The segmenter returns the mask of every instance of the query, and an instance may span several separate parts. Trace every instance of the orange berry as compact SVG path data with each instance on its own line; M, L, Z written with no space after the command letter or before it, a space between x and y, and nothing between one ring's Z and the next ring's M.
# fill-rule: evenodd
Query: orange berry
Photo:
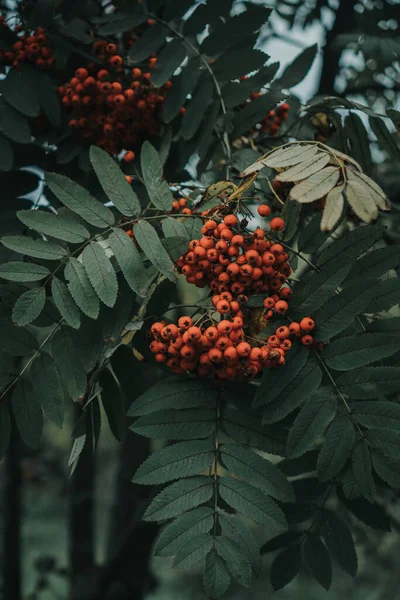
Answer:
M238 224L238 220L236 216L232 214L229 214L225 216L223 220L224 224L228 227L233 227L237 225Z
M221 363L223 362L224 356L222 352L222 351L217 348L213 348L209 350L208 355L209 358L212 363L217 363L215 364Z
M216 306L216 310L220 313L222 314L226 314L230 312L230 304L229 302L225 300L221 300Z
M276 231L282 231L285 227L285 223L283 219L279 217L274 217L270 222L270 226L271 230Z
M314 340L312 336L308 334L301 338L301 341L303 345L307 346L312 344Z
M296 335L296 336L300 335L301 331L301 329L300 324L296 322L292 322L289 326L289 330L292 335Z
M188 316L181 316L178 321L178 325L180 329L188 330L192 325L193 324L193 320Z
M237 349L238 355L242 357L246 357L250 355L251 349L251 345L246 342L242 342L238 344Z
M224 358L229 361L232 362L237 360L238 358L238 353L236 348L235 347L231 345L224 350ZM231 339L228 340L232 343Z
M271 212L271 208L267 205L266 204L262 204L258 207L257 211L259 215L263 217L267 217L269 216Z
M128 163L133 161L135 157L135 153L132 151L127 151L123 158L124 162L126 162Z
M233 327L231 322L227 320L223 320L218 323L217 328L218 332L223 335L229 335L232 331Z
M275 311L280 314L285 314L287 311L289 307L287 302L283 300L279 300L279 301L275 303Z
M288 327L286 326L280 326L276 331L276 336L281 340L283 340L289 337L290 333L290 331Z
M315 326L315 322L309 317L304 317L300 322L300 326L302 330L308 333L309 332L313 330Z

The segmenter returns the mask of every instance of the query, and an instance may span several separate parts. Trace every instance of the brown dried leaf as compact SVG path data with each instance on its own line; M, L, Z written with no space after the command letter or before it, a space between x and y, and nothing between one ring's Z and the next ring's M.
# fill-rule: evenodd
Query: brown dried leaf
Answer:
M328 166L300 183L294 186L291 191L289 197L301 203L308 203L319 199L327 195L336 184L339 179L340 173L340 169L333 166Z
M354 180L347 180L344 191L345 197L356 215L365 223L369 223L377 218L378 214L378 209L373 197L370 192L370 188L365 184L361 182L360 183Z
M276 169L289 167L306 161L310 158L318 153L319 149L317 145L311 145L313 146L297 144L289 148L276 151L268 155L262 162L267 166Z
M331 150L333 156L335 156L341 160L347 162L351 163L352 165L356 167L357 170L362 172L362 168L357 161L356 161L351 157L335 149Z
M335 226L340 218L343 211L344 203L344 194L343 196L344 185L341 185L334 188L327 194L326 199L326 203L324 208L320 227L322 231L331 231Z
M370 192L373 197L375 202L379 209L386 211L391 209L387 197L385 193L376 182L362 172L358 173L353 171L349 169L346 169L346 175L349 180L357 181L361 183L361 181L368 186Z
M283 182L299 182L324 168L330 162L330 156L327 152L322 152L317 155L312 155L309 159L298 164L277 175L276 179Z

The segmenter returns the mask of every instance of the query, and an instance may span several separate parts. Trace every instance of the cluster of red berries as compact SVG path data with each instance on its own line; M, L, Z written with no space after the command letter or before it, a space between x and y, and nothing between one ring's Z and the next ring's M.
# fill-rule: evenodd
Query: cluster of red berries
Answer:
M281 244L274 243L267 239L263 229L258 228L252 233L241 233L237 230L238 220L234 214L227 214L221 223L217 224L215 220L209 220L204 223L202 230L203 237L190 241L189 249L176 263L179 270L185 275L188 282L200 287L209 286L214 295L212 302L220 314L236 313L247 303L249 294L279 294L279 302L275 310L283 314L287 309L286 299L291 296L291 289L283 286L292 270L288 262L288 255ZM280 218L271 219L270 226L272 230L280 230L284 228L284 221Z
M285 102L279 106L274 110L269 111L267 115L256 125L256 127L250 130L250 133L254 133L257 131L270 135L274 135L278 134L280 128L283 122L288 119L288 114L290 109L290 105ZM260 93L252 94L252 98L261 95Z
M12 31L17 35L17 39L9 50L0 50L0 63L6 66L18 67L22 63L29 63L34 65L41 70L49 69L53 66L55 61L52 48L48 44L48 39L43 28L39 27L29 35L22 32L22 28L18 26ZM0 23L2 27L9 29L9 25L5 22L4 16L0 16Z
M140 68L126 69L123 58L118 54L116 44L98 40L94 45L94 51L104 64L100 65L94 62L89 63L87 67L77 69L74 76L65 85L59 86L58 91L63 106L69 117L69 127L78 134L112 154L117 154L124 149L131 149L125 154L124 161L130 162L136 157L131 148L137 148L144 139L157 134L161 123L161 110L167 91L172 85L169 80L161 88L154 88L150 81L152 69L158 60L153 55L148 62L148 69L144 71Z
M187 215L193 214L193 209L189 208L187 199L183 197L181 197L172 202L172 208L171 212L174 213L186 214Z

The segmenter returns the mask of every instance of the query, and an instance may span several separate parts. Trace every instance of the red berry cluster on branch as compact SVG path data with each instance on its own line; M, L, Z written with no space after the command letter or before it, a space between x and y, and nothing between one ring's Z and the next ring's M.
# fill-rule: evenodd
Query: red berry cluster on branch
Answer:
M29 63L42 70L50 69L53 66L55 61L52 48L48 44L48 39L44 29L40 26L30 34L21 32L19 25L13 32L18 34L18 38L13 44L11 49L7 50L0 49L0 64L7 66L17 67L22 63ZM2 27L9 29L9 25L5 22L4 17L0 17L0 23Z
M250 131L253 133L257 130L261 132L270 135L276 135L279 131L282 123L288 119L288 114L290 109L290 105L286 102L278 106L275 110L269 111L267 115L258 123L259 127Z

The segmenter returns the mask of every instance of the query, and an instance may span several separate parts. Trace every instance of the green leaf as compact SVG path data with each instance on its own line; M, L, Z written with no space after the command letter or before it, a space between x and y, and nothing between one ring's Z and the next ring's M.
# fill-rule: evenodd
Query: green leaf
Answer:
M279 370L265 370L263 376L261 383L256 392L253 403L254 408L266 403L270 403L277 399L295 379L299 373L303 370L307 361L308 354L305 348L300 347L296 353L290 354L285 368L287 371L284 378Z
M383 454L389 458L393 458L398 459L400 446L400 432L390 430L381 428L371 428L364 433L365 437L372 447L380 450Z
M385 228L380 225L369 225L361 227L349 232L344 236L339 238L322 251L317 258L317 266L321 266L333 260L341 260L344 264L349 262L351 259L356 258L371 248L376 241L381 238Z
M279 238L284 241L287 242L291 240L297 232L301 211L301 206L298 202L291 200L288 198L285 202L282 211L282 217L285 223L285 227L284 231L279 233Z
M299 539L303 534L299 531L289 531L274 537L266 542L262 547L260 551L262 555L281 549L283 547L288 546L295 542L299 541Z
M62 381L70 397L73 401L77 401L79 397L85 394L87 385L85 372L82 363L81 355L78 343L79 339L74 332L67 328L61 328L54 336L52 344L52 352Z
M175 568L188 569L201 560L205 558L205 557L212 548L214 543L213 538L210 534L206 533L207 534L200 534L191 538L182 546L180 548L174 558L172 566Z
M218 515L218 522L221 528L222 534L234 540L238 545L246 556L252 568L256 574L259 572L260 566L260 553L259 546L251 530L238 515L231 515L220 513Z
M96 227L101 228L106 228L114 224L115 220L112 211L97 200L84 188L77 183L60 174L47 172L45 176L47 185L55 195L65 206L78 215L87 222Z
M355 431L352 423L348 417L343 416L335 420L330 426L318 457L317 468L318 477L322 481L328 481L337 476L347 462L351 455L352 449L355 443Z
M182 255L187 251L188 245L188 241L186 237L168 237L161 240L162 245L169 255L173 262L177 261L181 255Z
M247 47L247 48L230 50L217 59L213 66L213 70L218 80L224 82L239 78L241 76L245 75L262 67L269 57L269 56L262 51ZM249 91L247 87L247 99L249 96Z
M12 169L14 161L13 150L12 146L6 137L4 137L0 132L0 170L6 172L10 171Z
M147 221L139 220L133 227L133 233L139 245L147 257L157 270L167 277L170 281L174 282L177 280L177 276L174 265L166 250L164 248L158 236L156 231Z
M380 478L384 481L391 487L396 490L400 488L400 474L399 470L398 461L388 459L388 458L374 452L372 454L372 461L374 469Z
M310 356L305 366L301 371L289 384L283 391L280 397L276 399L273 403L268 404L263 416L263 422L272 423L281 420L303 403L306 399L318 389L322 379L322 371L314 359Z
M151 82L157 87L164 85L170 78L176 70L182 63L185 59L187 54L186 49L181 40L175 38L164 47L158 55L156 64L152 71Z
M31 369L31 379L34 393L38 402L46 415L57 427L62 428L64 419L64 397L62 383L60 376L53 359L49 354L43 353L34 360Z
M226 434L241 444L256 448L262 451L277 455L283 455L285 446L283 440L282 432L267 426L261 425L259 418L236 410L229 410L224 413L220 423L221 427Z
M352 466L355 479L359 489L363 496L365 496L372 503L376 493L374 480L372 473L372 465L369 447L365 439L361 439L353 449L352 456Z
M53 81L48 74L35 69L35 77L37 84L37 94L39 102L45 113L49 121L54 128L59 128L61 121L61 106L58 93Z
M163 115L165 123L170 123L179 112L181 108L184 104L188 95L192 92L201 74L201 59L195 56L189 60L186 66L182 68L182 72L177 76L172 78L172 88L168 92L163 107Z
M304 560L311 573L318 582L324 589L329 590L332 579L332 565L330 556L325 545L317 535L311 532L308 532L303 545L303 554Z
M315 336L317 340L326 341L340 333L353 323L356 316L365 311L374 294L374 289L368 288L360 292L359 283L343 290L337 295L333 297L313 315L313 317L317 325Z
M100 308L99 300L88 278L85 268L82 263L75 258L71 257L66 265L64 273L67 281L68 289L73 299L84 314L93 319L97 319Z
M206 594L210 598L219 598L224 595L228 588L231 580L230 574L225 562L213 549L207 554L203 578L203 583Z
M390 519L384 508L376 504L372 504L362 497L350 500L340 497L340 499L348 510L358 519L369 527L375 529L389 532L391 529Z
M215 545L216 551L221 558L223 558L228 568L232 575L238 582L240 584L245 587L250 587L251 583L251 567L247 558L235 541L228 537L223 535L215 537Z
M376 320L372 321L366 325L367 331L381 332L384 331L393 333L400 330L400 317L388 317L390 318L384 317L386 318L380 318Z
M271 566L270 575L271 585L275 591L281 589L290 583L298 574L301 566L301 550L300 545L294 545L283 550L274 560Z
M111 432L117 440L121 440L126 430L126 410L124 397L120 388L115 379L109 370L105 368L102 372L99 379L100 386L102 387L101 396L102 403L105 411Z
M3 81L1 92L7 102L19 112L29 117L35 117L39 115L40 111L40 106L37 97L36 90L31 77L28 76L30 69L25 68L23 64L17 69L12 68Z
M145 297L148 285L147 276L142 260L134 242L121 229L114 229L108 239L109 245L122 272L130 288L141 297Z
M8 262L0 265L0 278L2 278L10 281L21 282L29 282L38 281L51 274L50 272L46 267L32 263L19 262L15 261L16 262Z
M233 137L238 137L246 132L268 114L268 112L275 108L276 105L284 99L284 95L280 90L275 89L267 92L246 105L244 108L237 112L233 120L234 128L232 134Z
M140 214L141 208L139 200L132 188L126 180L123 173L114 160L108 153L96 146L91 146L90 151L90 159L96 174L105 193L115 206L122 214L130 217L135 216Z
M52 242L39 239L34 239L30 237L22 235L17 236L6 236L2 237L1 242L4 246L23 255L46 260L58 260L68 256L68 251L64 248Z
M218 488L222 499L230 506L252 520L263 525L267 528L275 531L282 532L287 529L287 523L284 514L272 499L259 490L243 481L224 477L219 480Z
M53 300L65 322L75 329L79 329L81 321L80 312L71 295L67 285L56 277L52 277L51 290Z
M27 330L13 325L8 322L2 321L0 326L1 330L0 343L0 351L4 352L12 356L23 357L28 356L38 349L38 343L35 337Z
M15 142L23 144L29 144L31 140L31 133L28 121L26 117L9 105L0 97L0 130L6 137Z
M348 277L348 283L359 282L363 282L370 280L374 281L379 277L388 271L397 267L400 263L400 257L398 253L393 251L393 246L388 246L367 253L355 262L352 267Z
M176 218L168 217L163 219L161 223L163 232L166 238L173 237L179 237L184 238L188 240L190 239L187 231L184 224Z
M24 443L32 449L38 448L41 439L43 422L43 417L41 408L32 389L29 381L22 377L17 383L14 389L11 399L11 405L17 428Z
M128 56L131 65L133 65L146 59L162 45L165 41L168 30L162 25L158 23L148 28L132 46L129 51Z
M214 513L213 509L206 507L200 507L186 513L176 519L162 531L156 543L154 554L161 556L172 556L177 553L182 544L192 537L201 534L208 533L214 525Z
M351 155L361 166L366 173L370 173L372 169L372 161L371 157L369 136L368 135L362 120L355 112L348 112L347 116L345 117L343 126L350 144Z
M214 411L203 409L188 409L183 411L175 410L161 410L156 413L139 418L134 424L130 426L131 430L143 436L158 439L181 440L189 440L208 437L215 430L215 415Z
M287 444L287 455L292 458L300 456L310 449L318 438L322 435L326 428L336 415L337 405L336 395L333 388L327 386L321 388L311 396L297 416L289 433Z
M2 460L5 455L7 451L11 434L11 422L8 410L4 404L0 404L0 460Z
M342 338L335 340L328 345L324 351L324 358L328 366L336 370L343 371L351 370L377 361L395 354L398 350L398 340L393 336L391 337L382 333L364 333L357 336L351 336Z
M144 513L143 519L147 521L160 521L177 516L210 500L214 492L214 487L211 478L206 476L197 476L186 479L183 479L170 485L160 492L153 500Z
M12 319L15 324L21 327L29 324L35 320L41 313L44 307L46 299L46 295L44 287L30 289L23 293L17 300L13 308Z
M144 485L151 485L163 483L184 477L200 473L206 469L211 467L214 455L212 445L210 441L196 441L190 441L180 442L165 448L153 454L143 462L134 475L133 482Z
M380 281L375 287L376 294L368 307L367 306L366 312L378 313L379 312L389 310L395 305L400 303L400 278L394 278L384 281Z
M45 235L61 240L76 244L81 243L88 239L90 235L86 228L79 224L69 219L64 219L57 215L41 210L19 210L17 214L18 219L25 225Z
M284 502L294 502L294 494L291 486L284 475L279 470L275 465L249 449L240 446L226 445L224 443L221 453L221 460L229 472L270 495Z
M153 205L159 209L165 211L170 211L172 206L173 196L169 188L168 184L163 178L163 170L160 158L154 147L146 140L142 147L140 157L142 172L146 190Z
M289 65L285 70L279 79L276 80L275 85L282 89L288 89L293 87L300 83L305 78L312 66L318 50L318 45L316 44L304 49Z
M353 577L357 574L358 564L358 560L354 542L351 531L345 522L335 513L327 509L323 509L321 515L323 524L321 530L322 536L328 549L331 554L343 569L347 573Z
M383 394L400 392L400 368L396 367L364 367L364 368L346 373L344 373L337 379L337 383L343 392L353 398L360 399L376 398Z
M298 248L300 252L312 253L319 249L326 240L327 238L327 234L321 231L321 215L318 214L311 220L301 232L299 238L298 244Z
M185 113L183 116L180 132L181 137L185 140L191 140L195 135L204 117L205 110L213 100L214 90L214 86L211 79L207 77L203 77L199 82L197 86L192 93L192 97Z
M396 143L394 135L390 132L386 124L382 118L370 116L369 119L369 124L378 141L379 145L385 150L391 159L398 161L400 157L400 152Z
M108 307L113 307L117 299L118 291L118 284L116 275L111 263L106 254L104 249L97 242L90 242L85 248L82 255L84 265L89 280L101 301Z
M319 308L334 296L335 290L344 280L348 274L350 269L350 264L345 264L336 261L320 272L316 272L303 283L296 287L296 291L291 302L291 309L293 312L293 319L301 318L305 315L313 314Z

